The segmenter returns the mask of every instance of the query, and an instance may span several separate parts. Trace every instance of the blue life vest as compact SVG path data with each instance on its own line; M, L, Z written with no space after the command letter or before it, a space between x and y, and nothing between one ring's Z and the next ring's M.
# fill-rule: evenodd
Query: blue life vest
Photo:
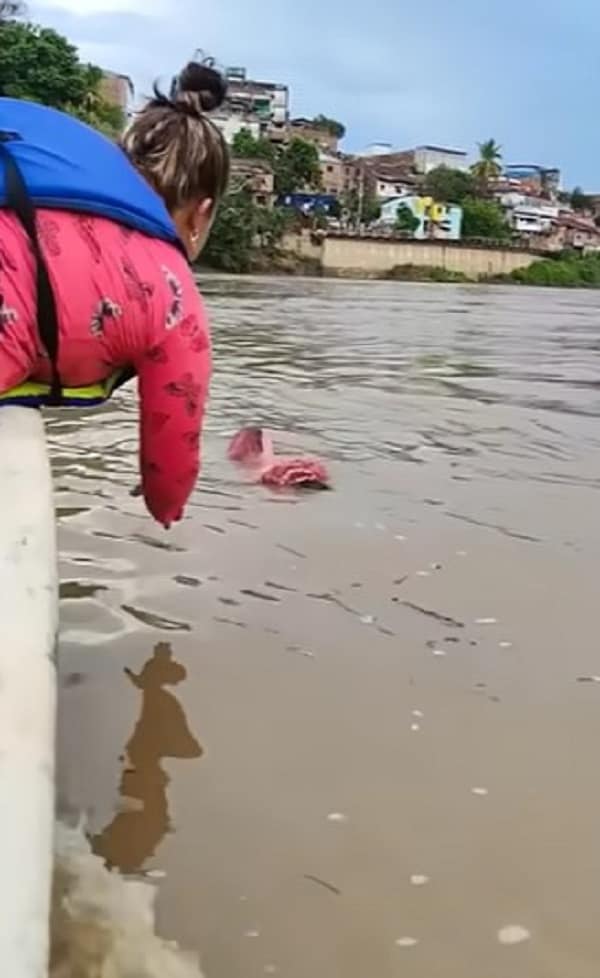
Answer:
M152 236L177 243L177 232L163 201L131 164L121 149L102 134L71 116L51 108L30 102L0 97L0 131L13 136L9 150L19 167L31 201L39 207L86 212L111 219ZM5 176L0 170L0 207L12 206L7 202Z
M74 397L62 388L57 368L59 335L55 300L36 229L35 206L87 213L107 218L157 238L171 242L183 251L175 226L161 198L134 168L120 148L97 131L69 115L36 103L0 97L0 207L14 211L29 237L37 269L37 316L39 333L50 359L53 372L51 385L23 385L0 396L0 404L65 405L82 403L81 390ZM132 375L127 369L101 387L94 386L95 396L82 399L87 403L98 403L107 398L118 384Z

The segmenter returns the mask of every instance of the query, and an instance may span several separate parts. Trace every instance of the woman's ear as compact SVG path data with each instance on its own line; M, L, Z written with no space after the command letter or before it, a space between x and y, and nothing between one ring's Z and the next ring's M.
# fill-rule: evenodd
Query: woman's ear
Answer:
M209 198L205 198L192 208L189 216L190 226L189 230L191 235L197 240L205 236L207 229L211 226L213 215L213 200Z
M202 200L184 205L173 212L172 216L180 238L184 244L190 260L194 261L200 253L209 234L214 215L214 201L210 198L203 198Z
M205 198L190 209L188 216L187 238L188 242L188 252L193 260L197 259L205 244L211 229L214 216L214 201L210 198Z

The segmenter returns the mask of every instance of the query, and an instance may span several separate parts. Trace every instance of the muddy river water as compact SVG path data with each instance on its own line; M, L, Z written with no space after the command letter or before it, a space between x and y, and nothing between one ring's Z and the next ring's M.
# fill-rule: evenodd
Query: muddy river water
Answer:
M600 299L597 293L320 281L205 278L201 283L213 322L215 374L204 448L204 471L184 521L166 534L128 493L136 482L137 414L134 390L93 415L62 415L50 422L59 512L62 635L60 656L59 805L62 815L86 812L96 851L124 874L150 870L157 881L160 933L200 952L206 978L597 978L600 967L600 638ZM270 425L282 450L315 452L330 462L335 491L301 496L278 495L244 483L224 458L228 434L249 421Z

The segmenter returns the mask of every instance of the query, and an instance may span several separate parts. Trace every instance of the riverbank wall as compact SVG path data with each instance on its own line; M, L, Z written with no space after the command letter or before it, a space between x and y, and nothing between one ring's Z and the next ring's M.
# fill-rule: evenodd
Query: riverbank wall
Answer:
M472 281L506 276L518 269L527 268L541 257L537 252L512 248L481 246L457 242L411 241L385 238L302 233L284 236L282 251L302 261L318 264L324 276L379 279L393 276L395 271L404 268L433 268L460 275Z

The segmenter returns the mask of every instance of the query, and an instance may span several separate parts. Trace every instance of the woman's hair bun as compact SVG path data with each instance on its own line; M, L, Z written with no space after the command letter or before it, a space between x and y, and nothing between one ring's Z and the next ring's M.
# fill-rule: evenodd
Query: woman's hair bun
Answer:
M189 62L173 82L171 93L172 100L182 106L189 108L195 104L201 112L210 112L220 107L226 98L227 90L227 84L224 77L215 66L214 60L207 58L200 62L194 61Z

